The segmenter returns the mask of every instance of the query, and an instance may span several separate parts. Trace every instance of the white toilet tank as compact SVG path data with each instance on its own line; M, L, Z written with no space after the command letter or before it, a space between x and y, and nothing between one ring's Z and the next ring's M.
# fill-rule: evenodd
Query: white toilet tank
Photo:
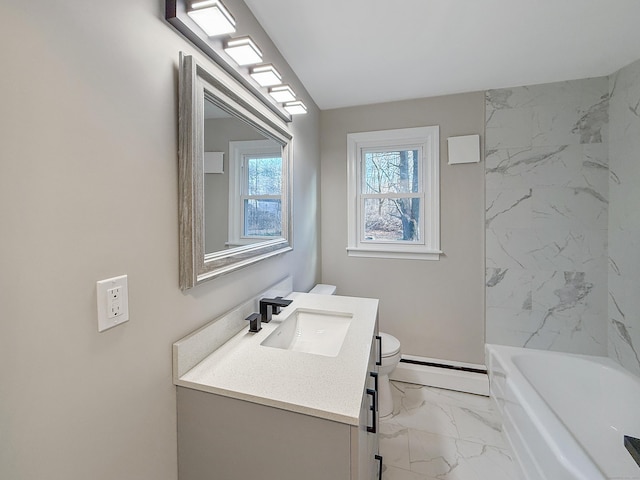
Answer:
M328 295L333 295L335 294L337 289L335 285L321 284L317 284L308 292L313 294Z

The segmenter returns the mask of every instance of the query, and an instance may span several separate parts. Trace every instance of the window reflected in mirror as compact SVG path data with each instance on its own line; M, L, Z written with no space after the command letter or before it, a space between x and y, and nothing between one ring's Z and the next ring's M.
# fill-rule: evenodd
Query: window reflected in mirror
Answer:
M282 236L282 195L283 175L282 148L279 143L267 137L250 125L205 99L204 118L204 158L207 163L208 153L216 152L222 159L221 168L204 168L204 201L205 253L209 254Z
M258 142L267 144L255 153L249 153L241 155L241 168L242 172L241 191L234 196L240 197L242 205L241 211L242 217L240 222L242 226L241 239L271 238L281 236L281 213L282 159L279 146L272 141ZM255 142L241 142L240 148L244 148L247 143L251 144Z

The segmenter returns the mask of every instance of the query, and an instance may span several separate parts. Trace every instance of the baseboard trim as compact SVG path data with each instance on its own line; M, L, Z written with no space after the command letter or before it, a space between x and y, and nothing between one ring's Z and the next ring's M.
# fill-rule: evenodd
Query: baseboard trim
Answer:
M485 365L469 364L459 362L407 355L402 355L402 359L390 377L393 380L453 390L480 395L489 396L489 381Z

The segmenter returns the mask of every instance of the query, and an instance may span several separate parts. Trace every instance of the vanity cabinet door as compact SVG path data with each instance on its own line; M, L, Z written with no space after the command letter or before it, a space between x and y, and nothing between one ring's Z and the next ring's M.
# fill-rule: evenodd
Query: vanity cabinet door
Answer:
M369 360L369 376L368 380L369 388L375 390L375 412L372 411L372 422L375 422L375 433L369 433L367 441L367 449L371 473L367 478L371 478L377 480L381 477L382 463L379 459L379 440L380 424L378 408L379 404L378 379L378 366L377 361L382 353L378 351L380 345L374 337L372 340L372 345Z
M381 473L382 466L380 461L378 461L380 425L379 416L379 400L377 371L370 371L370 379L374 385L368 391L374 390L375 394L375 404L372 405L376 411L371 410L371 421L374 422L375 428L374 432L370 431L367 440L367 453L372 474L367 477L376 480L381 477L377 474Z
M350 433L353 426L275 408L182 387L177 388L178 437L178 479L185 480L347 480L352 479Z
M352 480L378 480L381 466L378 456L378 438L379 426L377 380L377 343L372 337L372 344L369 359L368 375L363 393L360 414L360 423L357 431L354 435L357 439L357 445L352 445L352 460L357 468L352 476Z

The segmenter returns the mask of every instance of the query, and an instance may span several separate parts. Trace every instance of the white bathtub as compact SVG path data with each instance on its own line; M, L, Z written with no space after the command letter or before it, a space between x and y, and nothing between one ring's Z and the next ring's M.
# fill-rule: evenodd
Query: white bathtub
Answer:
M640 480L640 469L623 445L624 434L640 438L640 379L629 373L609 358L568 354L494 345L486 345L486 357L490 380L490 392L501 416L504 430L521 469L522 476L528 480L582 480L629 479Z

